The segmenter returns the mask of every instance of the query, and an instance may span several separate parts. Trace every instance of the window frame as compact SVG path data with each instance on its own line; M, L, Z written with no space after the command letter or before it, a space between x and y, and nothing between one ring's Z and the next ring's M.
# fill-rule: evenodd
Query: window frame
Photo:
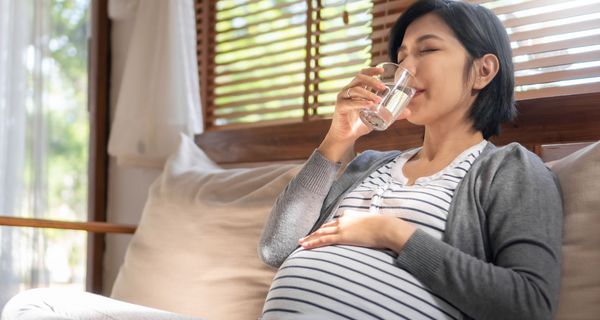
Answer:
M89 44L88 73L88 105L90 117L90 134L88 180L88 221L97 222L107 222L108 166L108 137L110 125L110 113L109 85L111 64L110 59L110 22L108 14L108 0L91 0L91 36ZM102 293L103 287L103 259L105 248L105 233L88 233L87 250L86 290L95 293Z

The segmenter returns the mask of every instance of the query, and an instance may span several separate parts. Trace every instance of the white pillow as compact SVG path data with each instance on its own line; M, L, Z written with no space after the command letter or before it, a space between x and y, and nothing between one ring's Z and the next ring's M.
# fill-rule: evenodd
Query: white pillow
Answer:
M179 313L219 320L258 319L275 271L262 264L257 255L257 246L262 228L276 197L301 167L297 164L278 164L248 169L222 169L213 162L188 138L183 136L178 150L167 162L163 173L151 187L148 199L138 228L130 243L122 266L113 287L112 298Z
M564 206L564 223L563 232L561 289L557 319L561 320L598 319L600 312L600 187L600 142L597 142L562 159L552 162L551 168L559 178L563 196Z

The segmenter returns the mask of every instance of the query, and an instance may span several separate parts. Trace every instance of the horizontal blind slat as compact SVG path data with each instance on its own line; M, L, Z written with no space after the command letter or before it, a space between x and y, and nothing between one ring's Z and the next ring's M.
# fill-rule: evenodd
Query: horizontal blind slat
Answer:
M252 83L257 81L264 80L264 76L253 76L255 77L250 77L238 80L223 82L222 83L216 82L217 86L225 87L233 85L237 85L245 83ZM282 72L271 74L270 73L269 78L273 79L299 74L304 71L304 68L289 71L291 70L286 70ZM219 79L214 79L217 80Z
M386 55L388 54L388 50L389 46L388 42L379 42L381 43L373 44L372 47L372 52L380 52L385 54Z
M489 8L491 4L493 8L491 9L496 15L500 15L536 8L543 6L551 5L560 3L564 3L565 0L545 0L541 1L537 0L527 1L515 4L493 7L493 1L485 1L480 4L485 4L484 6Z
M559 87L554 87L528 91L522 92L517 92L515 96L517 100L524 100L533 99L552 96L561 96L570 95L591 93L596 92L600 92L600 83L591 83L589 84L584 84L571 86Z
M288 13L286 14L282 14L272 18L264 20L261 20L257 22L247 24L239 27L235 27L223 30L218 30L216 31L220 34L226 34L231 32L243 30L247 30L253 27L255 27L266 24L270 24L277 21L282 20L289 20L289 19L300 15L302 13Z
M253 33L247 33L241 34L237 36L224 39L217 39L216 42L217 45L227 44L233 42L242 40L249 37L255 37L269 35L276 31L278 31L282 29L278 29L276 30L266 30ZM306 26L304 21L300 21L298 22L290 23L289 25L285 27L285 30L290 30L294 28L298 28Z
M302 117L289 117L287 118L280 118L273 120L263 120L247 123L249 122L234 123L224 124L216 126L211 127L211 131L230 130L258 127L276 125L290 124L302 122Z
M360 34L348 37L338 38L334 40L324 41L319 42L321 43L317 43L313 46L317 47L317 48L335 44L345 44L350 43L357 40L362 40L367 39L369 35L367 34Z
M390 29L391 28L388 28L379 30L373 32L371 38L373 40L385 40L387 43L387 39Z
M554 82L565 80L569 80L586 78L595 77L600 77L600 66L597 67L585 68L569 70L565 70L549 72L545 72L540 74L520 76L516 78L515 84L518 86L524 85L545 83Z
M333 64L325 65L320 65L317 67L311 69L311 71L321 71L335 69L340 67L355 66L361 66L366 67L366 63L368 59L354 59L356 60L352 60L344 62L338 62Z
M338 12L337 14L333 14L329 16L323 16L319 19L315 19L316 22L328 22L334 20L340 19L342 18L340 14ZM364 14L366 9L364 8L361 8L357 9L348 11L348 14L350 17L355 15Z
M222 72L216 72L216 76L224 76L234 74L242 73L246 73L254 71L258 71L266 69L275 68L284 66L296 63L304 62L304 58L300 59L296 59L284 60L279 62L273 63L266 63L255 65L251 67L246 67L242 66L242 68L238 69L233 69L228 71ZM221 66L223 65L218 65Z
M565 40L545 43L515 48L512 51L514 57L522 55L538 53L560 50L594 45L600 43L600 35L592 35L592 36L573 38Z
M335 56L343 54L347 54L361 51L366 49L365 46L353 46L355 47L351 47L332 51L329 51L325 53L320 53L314 56L318 59L328 57Z
M322 83L330 81L346 79L353 79L356 74L356 72L348 72L346 73L341 74L334 76L326 77L322 77L319 79L317 79L313 80L313 83Z
M544 37L580 31L595 29L600 26L600 19L594 19L581 22L572 23L564 25L557 26L519 32L514 33L508 36L513 41L519 41Z
M600 12L600 3L596 3L585 6L569 8L570 9L554 11L541 14L537 14L524 17L508 19L502 23L507 28L511 28L526 25L556 20L590 14L593 13Z
M373 15L377 17L383 15L387 15L402 12L406 10L415 0L397 0L393 1L387 1L380 4L375 3L373 10Z
M579 53L571 54L567 54L544 58L536 59L529 61L517 63L514 64L516 70L523 70L537 68L556 66L576 63L583 62L596 61L600 60L600 51L592 51L588 52Z
M333 93L338 94L340 92L340 88L332 88L334 89L320 90L316 92L320 95L335 94Z
M295 5L301 3L303 3L307 0L297 0L297 1L274 4L271 6L266 8L251 12L246 13L247 16L252 15L257 15L276 9L281 9ZM230 18L228 18L217 20L217 22L231 21L238 17L239 16L233 16ZM223 16L227 12L220 11L220 14Z
M235 4L227 7L224 7L218 8L219 13L220 12L227 12L235 9L238 8L246 6L252 2L254 0L248 0L244 2L238 1L240 2L235 2Z
M363 21L359 21L354 23L350 23L347 25L343 25L325 29L320 30L313 32L313 35L317 36L326 33L332 33L338 31L351 29L349 28L361 27L363 26L367 23Z
M217 48L217 53L220 54L228 54L256 48L269 46L271 45L283 43L295 40L298 40L299 37L303 37L303 35L296 34L292 34L292 35L285 38L281 38L273 41L256 43L251 45L239 45L241 46L236 48L225 50L218 50Z
M377 20L376 23L372 23L374 28L378 28L383 27L388 28L392 27L396 20L400 17L401 13L397 13L387 16L383 17Z
M297 98L302 95L298 93L294 93L292 94L286 94L282 95L265 97L249 99L240 100L233 102L227 103L223 103L216 106L215 110L221 109L238 107L242 107L250 105L273 101L277 101L289 99Z
M212 98L216 98L217 94L219 98L241 96L249 94L254 94L268 92L276 90L292 88L298 86L304 86L304 81L301 82L287 83L273 86L254 88L242 90L238 90L227 93L220 93L212 95Z
M296 46L294 47L276 51L270 52L263 54L256 54L243 57L243 58L232 60L220 62L218 62L215 64L221 66L224 65L230 65L235 63L253 61L253 60L262 59L262 58L275 56L296 51L301 50L306 47L303 45L301 46Z
M278 113L293 110L302 110L303 106L299 105L295 105L291 106L282 106L275 108L267 108L236 112L229 113L217 114L211 116L210 120L225 119L234 119L243 117L251 115L255 115L273 113Z

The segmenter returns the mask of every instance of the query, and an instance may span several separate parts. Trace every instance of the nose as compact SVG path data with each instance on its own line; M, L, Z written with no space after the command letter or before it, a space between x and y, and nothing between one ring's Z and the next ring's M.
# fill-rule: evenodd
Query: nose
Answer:
M405 57L401 63L399 63L399 66L403 67L403 68L408 70L413 76L416 74L416 64L414 59L409 55L410 56Z

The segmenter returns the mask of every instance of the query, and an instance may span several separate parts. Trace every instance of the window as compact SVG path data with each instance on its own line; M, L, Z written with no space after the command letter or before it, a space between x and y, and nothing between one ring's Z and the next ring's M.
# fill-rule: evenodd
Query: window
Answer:
M335 94L362 66L375 64L387 60L387 34L394 22L414 0L332 1L269 1L251 2L224 0L211 4L197 2L199 65L207 131L197 138L197 142L218 162L282 160L307 157L327 131L328 122L320 121L331 114ZM563 1L559 0L471 0L492 9L504 23L511 38L516 74L516 95L520 112L544 113L537 116L550 117L550 105L564 105L564 96L579 95L578 111L589 112L597 102L600 89L600 0ZM394 125L406 138L405 147L420 143L420 131L403 122ZM261 67L250 66L250 49L256 59L268 59ZM377 134L371 134L369 146L378 148ZM224 48L236 41L243 41L235 48ZM300 26L305 23L307 27L303 34ZM286 60L291 53L298 55ZM262 82L263 76L272 81ZM255 94L247 99L245 94ZM235 65L237 69L226 69Z
M14 147L3 151L3 193L9 196L4 198L2 214L31 218L41 218L71 221L87 220L87 179L89 124L87 109L87 45L89 4L87 0L53 0L49 1L12 1L13 14L18 17L20 23L7 17L11 23L13 43L20 43L9 53L14 64L4 76L13 78L13 83L2 83L5 88L10 85L18 89L18 95L8 95L4 111L11 109L12 123L4 123L3 129L13 130L11 134L3 137L4 142ZM84 289L86 270L86 235L80 232L39 229L2 227L0 233L2 267L0 273L4 294L10 295L26 288L54 285ZM8 297L4 295L0 304L4 304Z
M48 286L77 288L98 291L97 280L90 285L86 281L99 275L87 272L88 260L96 262L97 251L88 252L88 242L92 247L98 241L88 241L85 233L73 230L105 231L106 226L98 223L88 223L88 199L91 205L90 212L96 212L99 192L93 188L88 197L88 183L103 188L95 181L104 174L99 160L89 161L90 147L97 147L98 123L104 119L105 113L98 107L106 96L106 72L100 70L98 61L108 58L106 5L105 1L73 0L30 1L10 0L4 1L0 7L0 45L3 49L0 56L0 155L0 226L0 283L0 309L12 295L23 289ZM90 41L90 31L97 35ZM92 149L92 157L98 153L96 149ZM88 86L88 79L92 80L92 86ZM91 59L88 72L88 55ZM105 21L99 28L99 20Z
M312 1L299 0L277 1L244 1L227 0L214 3L197 2L198 18L198 47L200 51L199 66L202 71L206 72L204 98L207 129L225 129L259 125L268 125L312 120L329 116L339 87L345 85L359 68L370 65L371 2L365 0L343 1L336 0Z
M564 1L537 1L492 1L481 4L494 11L503 22L511 39L516 80L516 98L521 100L564 95L600 92L600 1L594 0Z

